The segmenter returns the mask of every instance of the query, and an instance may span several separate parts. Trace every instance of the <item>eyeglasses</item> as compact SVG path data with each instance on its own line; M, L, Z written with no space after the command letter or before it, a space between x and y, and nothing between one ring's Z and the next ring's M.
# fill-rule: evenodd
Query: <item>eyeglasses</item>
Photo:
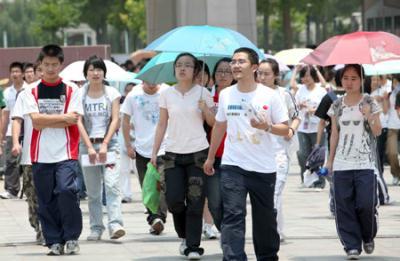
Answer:
M240 59L236 60L232 60L230 63L231 66L234 66L235 64L242 65L248 62L247 60L243 59Z
M175 63L175 68L194 68L194 65L189 63L177 63L176 65Z
M217 69L216 74L221 75L231 75L232 73L232 71L230 70L218 70Z

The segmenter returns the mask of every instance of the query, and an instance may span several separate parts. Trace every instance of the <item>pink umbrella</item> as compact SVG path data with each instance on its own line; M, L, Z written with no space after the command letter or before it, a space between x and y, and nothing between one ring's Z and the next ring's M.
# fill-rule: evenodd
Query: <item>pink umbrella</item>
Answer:
M383 61L396 59L400 59L400 38L395 35L385 32L363 32L362 31L353 33L335 36L327 40L321 44L311 53L301 61L307 64L312 64L324 66L339 64L374 64Z

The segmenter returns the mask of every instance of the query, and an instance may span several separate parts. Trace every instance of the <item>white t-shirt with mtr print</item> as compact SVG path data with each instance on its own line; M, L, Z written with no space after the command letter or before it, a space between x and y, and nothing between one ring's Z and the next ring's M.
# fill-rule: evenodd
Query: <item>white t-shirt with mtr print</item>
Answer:
M80 94L85 101L84 108L85 113L85 117L88 117L91 122L91 128L88 134L90 138L103 138L106 134L108 126L110 122L110 119L112 111L111 108L108 108L108 102L106 96L104 95L98 98L91 98L87 94L85 100L83 97L85 91L84 87L79 90L82 93ZM108 98L112 103L115 99L119 99L122 95L114 88L109 86L105 86Z
M204 100L209 108L214 108L214 103L211 94L207 89L198 85L194 85L189 91L184 94L180 92L173 86L160 93L160 108L168 109L168 127L166 133L166 151L181 154L187 154L201 151L209 147L209 145L203 125L204 121L201 110L199 109L198 104L200 99Z
M219 105L216 120L220 122L227 122L227 136L225 142L224 153L222 159L222 164L237 166L245 170L263 173L271 173L276 172L275 154L276 150L276 139L273 134L265 131L254 128L250 125L250 119L254 116L248 112L248 108L253 108L258 115L263 115L271 124L276 124L288 121L288 113L278 93L268 87L258 84L256 90L252 92L244 93L239 91L237 85L230 86L221 91L219 99Z
M144 92L143 85L135 86L127 96L121 108L121 112L130 116L135 130L135 137L134 146L137 153L146 158L151 158L152 150L154 142L155 132L159 119L160 107L159 109L160 93L170 87L163 83L155 94L150 95ZM163 142L161 146L158 154L163 155L165 151L165 142Z

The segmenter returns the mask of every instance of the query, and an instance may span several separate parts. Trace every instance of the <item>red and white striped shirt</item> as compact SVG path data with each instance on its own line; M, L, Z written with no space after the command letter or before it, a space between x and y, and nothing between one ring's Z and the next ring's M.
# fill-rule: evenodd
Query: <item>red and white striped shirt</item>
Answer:
M79 131L77 125L73 125L63 128L45 128L40 131L33 129L31 143L31 159L32 163L54 163L71 159L77 160L78 156L79 138L80 140ZM27 99L26 110L27 114L33 113L48 114L62 114L70 112L76 112L83 115L82 102L76 87L59 79L56 83L49 83L42 80L36 87L31 89Z

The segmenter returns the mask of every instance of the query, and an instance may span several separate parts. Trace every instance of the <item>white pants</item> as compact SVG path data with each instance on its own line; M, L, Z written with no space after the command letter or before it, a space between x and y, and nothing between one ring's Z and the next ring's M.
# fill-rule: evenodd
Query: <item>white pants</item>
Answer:
M130 178L131 170L136 170L135 165L135 161L130 158L127 154L126 150L122 150L121 152L120 163L120 184L122 196L122 198L132 198L133 194L132 189L131 182Z
M289 163L290 159L288 153L287 147L281 149L277 152L275 157L277 169L275 189L274 198L274 204L277 211L277 226L278 232L281 238L283 238L283 228L284 224L283 220L282 201L282 196L285 185L287 179L289 168Z

